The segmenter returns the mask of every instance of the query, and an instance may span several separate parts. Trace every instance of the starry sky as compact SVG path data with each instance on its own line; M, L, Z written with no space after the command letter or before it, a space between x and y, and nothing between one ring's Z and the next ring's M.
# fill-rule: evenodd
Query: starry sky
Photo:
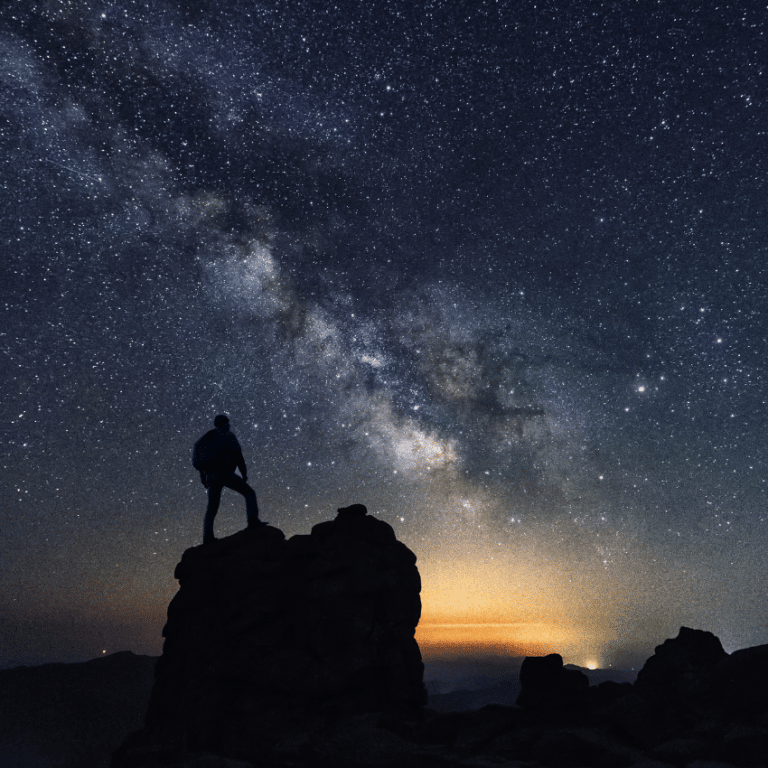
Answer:
M380 0L10 0L0 12L0 424L0 666L86 659L119 649L159 655L166 606L178 587L172 574L183 550L201 542L205 492L191 464L191 444L225 411L242 445L263 518L294 536L356 501L387 522L418 556L424 609L418 636L424 655L560 653L571 663L632 666L683 625L714 631L728 650L768 642L768 469L765 450L768 307L767 14L764 3L717 4L650 0ZM225 490L215 534L223 537L245 526L243 498Z

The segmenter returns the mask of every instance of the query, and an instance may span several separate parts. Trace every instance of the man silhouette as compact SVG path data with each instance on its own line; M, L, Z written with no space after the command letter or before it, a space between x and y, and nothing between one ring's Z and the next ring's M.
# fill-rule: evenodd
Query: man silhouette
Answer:
M223 488L227 487L243 495L245 499L248 528L253 529L265 524L258 519L258 506L255 492L247 483L247 470L240 445L236 437L231 431L228 416L221 414L214 419L214 430L209 431L195 446L195 453L205 453L206 457L204 468L200 470L201 481L207 490L208 500L204 521L203 544L214 542L213 525L219 506ZM235 469L240 469L240 477L235 473Z

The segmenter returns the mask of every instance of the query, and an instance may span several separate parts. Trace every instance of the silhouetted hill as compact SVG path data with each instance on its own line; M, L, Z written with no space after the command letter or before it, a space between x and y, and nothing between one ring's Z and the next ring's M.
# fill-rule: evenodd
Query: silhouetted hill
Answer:
M509 706L514 705L521 690L518 677L513 675L512 677L504 677L476 688L454 690L444 693L429 693L428 704L429 708L437 712L460 712L478 709L491 704L499 704Z
M129 733L142 725L154 678L155 657L138 656L128 652L121 652L82 663L68 664L49 664L33 667L20 667L0 671L0 766L18 768L105 768L109 765L112 753Z

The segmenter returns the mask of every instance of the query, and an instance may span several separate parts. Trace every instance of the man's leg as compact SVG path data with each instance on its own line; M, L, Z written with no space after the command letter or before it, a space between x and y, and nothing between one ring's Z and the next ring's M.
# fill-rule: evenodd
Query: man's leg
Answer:
M246 507L247 523L249 527L255 527L259 524L257 498L254 490L238 475L231 473L223 479L224 485L238 492L244 496Z
M203 543L214 540L213 526L215 517L218 510L223 486L221 482L210 482L207 488L208 502L204 520Z

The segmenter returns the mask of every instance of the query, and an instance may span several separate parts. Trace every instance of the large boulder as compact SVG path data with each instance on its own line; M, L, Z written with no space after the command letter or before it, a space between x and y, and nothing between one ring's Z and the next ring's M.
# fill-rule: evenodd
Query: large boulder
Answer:
M311 533L286 540L282 532L268 525L185 551L175 572L181 587L169 605L163 654L159 660L144 731L132 737L115 761L116 765L142 765L141 754L158 753L207 752L231 758L256 759L334 721L373 712L389 718L418 716L426 701L422 660L414 635L421 614L420 581L415 555L398 540L389 524L369 515L361 504L339 510L337 519L315 526Z
M640 687L666 687L678 683L681 677L699 674L712 668L719 662L726 658L727 654L718 638L712 632L681 627L677 637L665 640L663 644L656 647L654 655L649 658L638 674L636 684Z
M541 657L526 657L522 663L520 674L521 692L517 700L518 705L527 709L557 712L570 709L584 702L589 684L587 676L579 670L565 668L561 654L554 653Z
M708 756L743 765L764 765L768 733L768 646L759 646L727 654L716 636L709 632L682 627L677 637L665 641L646 662L631 690L615 702L608 714L609 719L619 731L660 759L679 764Z

